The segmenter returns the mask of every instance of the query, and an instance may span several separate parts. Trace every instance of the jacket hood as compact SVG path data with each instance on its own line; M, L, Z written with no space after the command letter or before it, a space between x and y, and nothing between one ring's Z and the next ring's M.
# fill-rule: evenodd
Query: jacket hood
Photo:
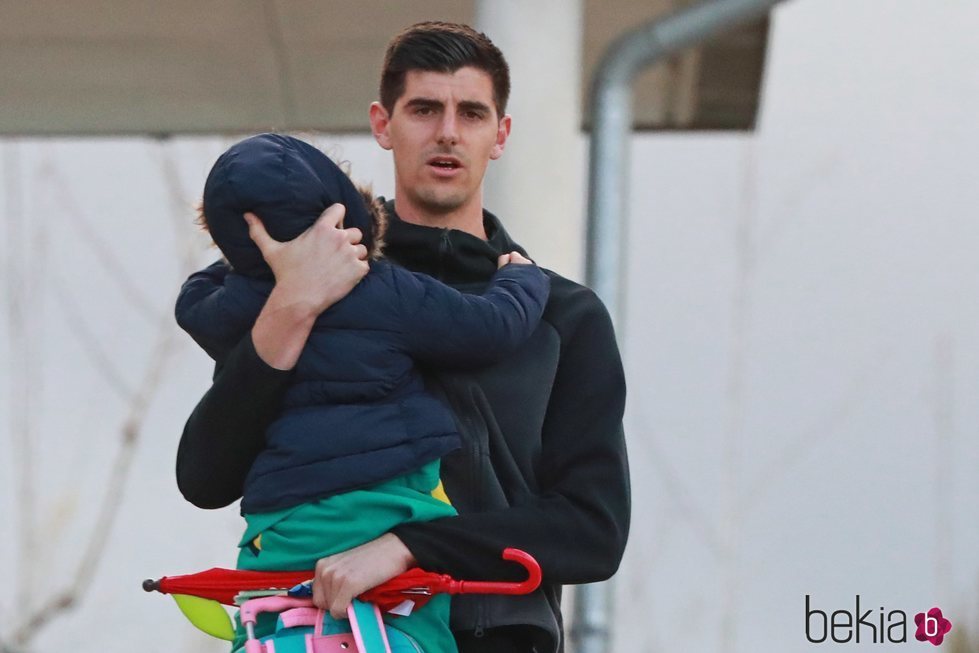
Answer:
M343 171L324 153L304 141L288 136L266 133L248 138L234 145L218 158L206 180L203 199L203 211L210 234L235 271L252 277L271 278L272 274L258 248L250 238L243 214L250 211L259 216L270 236L279 241L289 241L309 228L327 207L335 203L342 203L346 208L343 227L357 227L363 234L363 243L375 258L379 255L385 220L380 202L375 202L368 191L360 191Z

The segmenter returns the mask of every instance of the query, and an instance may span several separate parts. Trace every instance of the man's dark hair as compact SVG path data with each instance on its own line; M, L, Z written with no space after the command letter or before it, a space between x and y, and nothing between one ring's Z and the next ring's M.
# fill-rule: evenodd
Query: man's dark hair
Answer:
M504 115L510 90L509 69L501 51L494 45L486 35L466 25L443 22L421 22L405 29L390 42L384 59L380 87L380 102L388 113L392 114L396 101L404 94L406 73L413 70L446 73L453 73L463 67L470 66L487 73L492 80L495 106L499 119Z

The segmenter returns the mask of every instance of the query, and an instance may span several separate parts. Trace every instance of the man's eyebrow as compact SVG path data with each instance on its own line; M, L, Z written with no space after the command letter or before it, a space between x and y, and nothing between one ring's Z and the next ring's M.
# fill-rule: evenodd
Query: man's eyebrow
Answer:
M405 108L417 108L421 107L436 108L444 108L444 104L442 101L432 98L420 97L416 97L409 100L404 104Z
M490 113L490 108L487 104L477 101L461 101L458 105L459 109L465 111L476 111L484 113Z
M405 102L405 109L420 108L445 109L445 102L434 98L422 97L415 97ZM476 111L482 113L489 113L491 109L490 106L482 102L473 100L463 100L458 103L459 110L464 111Z

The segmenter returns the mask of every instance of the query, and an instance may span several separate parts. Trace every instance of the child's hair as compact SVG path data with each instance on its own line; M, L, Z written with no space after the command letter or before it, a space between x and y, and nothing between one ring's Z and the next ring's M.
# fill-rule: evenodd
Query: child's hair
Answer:
M195 214L194 223L196 225L205 233L209 233L206 216L204 212L203 204L203 200L202 198L197 201L194 207Z
M356 186L341 168L321 151L309 144L296 138L274 134L259 134L235 144L219 157L208 176L195 223L208 232L235 271L253 276L270 277L271 272L249 235L242 213L253 212L259 216L270 235L281 242L291 240L309 228L327 207L335 203L342 203L346 209L343 226L360 228L371 260L383 256L383 239L387 224L387 216L382 201L374 195L369 186Z

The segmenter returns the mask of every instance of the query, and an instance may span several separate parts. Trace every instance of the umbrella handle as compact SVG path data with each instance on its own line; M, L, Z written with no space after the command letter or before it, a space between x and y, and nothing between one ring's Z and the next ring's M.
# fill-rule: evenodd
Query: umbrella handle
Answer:
M453 581L451 594L495 594L514 595L527 594L537 589L541 583L542 575L540 567L536 560L528 553L522 550L514 548L506 548L501 556L504 560L516 562L522 566L528 573L527 579L519 583L509 582L463 581Z

